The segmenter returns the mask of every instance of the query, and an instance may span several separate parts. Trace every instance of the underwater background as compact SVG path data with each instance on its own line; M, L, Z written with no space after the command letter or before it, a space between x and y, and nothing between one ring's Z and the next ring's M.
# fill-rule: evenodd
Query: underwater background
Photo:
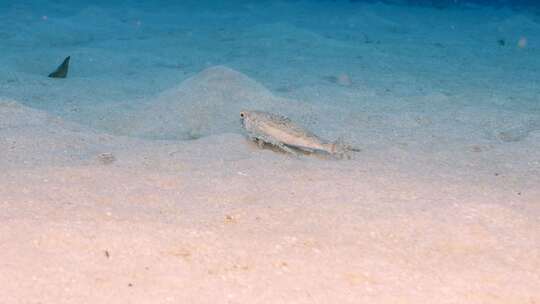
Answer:
M376 0L99 1L0 1L0 259L0 303L524 303L540 302L540 2L539 1L477 0ZM251 130L242 115L263 112L284 118L260 122ZM347 154L339 156L330 149L298 150L298 144L345 147Z

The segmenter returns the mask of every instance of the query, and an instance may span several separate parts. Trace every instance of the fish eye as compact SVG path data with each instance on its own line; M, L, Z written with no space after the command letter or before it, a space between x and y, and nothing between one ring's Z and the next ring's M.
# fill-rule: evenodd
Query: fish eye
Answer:
M241 118L244 118L245 116L244 112L241 112L240 115Z

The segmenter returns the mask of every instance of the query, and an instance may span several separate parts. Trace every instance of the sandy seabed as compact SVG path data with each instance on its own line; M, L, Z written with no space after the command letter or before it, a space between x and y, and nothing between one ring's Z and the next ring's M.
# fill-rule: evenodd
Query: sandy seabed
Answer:
M322 4L301 2L241 3L236 11L227 6L208 10L194 3L169 14L143 7L123 8L93 7L74 9L50 3L59 13L50 15L44 8L12 7L2 12L7 25L1 30L4 71L0 74L0 261L0 303L536 303L540 302L540 115L538 82L540 25L534 16L505 9L471 8L465 10L403 9L397 6L374 4L339 4L328 21L335 27L327 31L310 18L328 14ZM248 143L239 125L238 112L246 108L282 113L327 139L341 138L362 150L347 161L307 156L297 158ZM66 80L47 79L45 61L65 52L72 54L72 72ZM216 18L228 20L244 12L259 14L228 25L196 27ZM308 7L316 12L307 16L300 14ZM281 21L271 15L285 11ZM465 21L455 24L456 15Z

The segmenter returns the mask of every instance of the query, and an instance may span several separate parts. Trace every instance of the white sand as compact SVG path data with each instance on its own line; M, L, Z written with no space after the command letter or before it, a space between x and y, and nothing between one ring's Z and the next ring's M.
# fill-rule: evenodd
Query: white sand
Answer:
M197 1L158 9L155 5L99 6L43 1L38 5L7 5L2 8L0 98L0 303L535 303L540 302L540 117L538 72L540 67L540 25L536 16L504 9L443 10L324 2L240 2L210 9ZM351 160L336 161L317 157L295 158L249 144L240 130L238 112L246 108L284 113L327 139L341 137L363 150ZM72 55L72 66L67 80L44 78L65 55ZM111 153L115 159L110 165L99 160L100 153ZM526 47L517 45L521 38L528 38Z

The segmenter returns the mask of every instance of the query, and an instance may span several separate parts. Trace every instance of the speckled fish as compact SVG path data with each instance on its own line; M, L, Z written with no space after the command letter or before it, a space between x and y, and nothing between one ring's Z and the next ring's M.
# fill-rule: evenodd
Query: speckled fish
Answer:
M267 112L259 111L241 111L240 116L242 126L247 132L250 139L258 143L261 147L265 144L270 144L286 152L294 155L298 155L298 150L310 153L325 153L340 158L349 157L349 152L353 151L358 152L359 150L344 144L339 141L331 142L324 140L293 122L288 118L284 116Z

